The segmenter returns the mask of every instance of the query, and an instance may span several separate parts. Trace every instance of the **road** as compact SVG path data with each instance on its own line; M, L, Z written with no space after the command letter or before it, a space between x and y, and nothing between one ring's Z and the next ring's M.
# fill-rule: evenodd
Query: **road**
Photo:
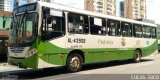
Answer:
M160 67L159 69L160 63L160 54L156 54L142 59L142 62L138 63L133 63L129 61L117 61L101 63L90 64L84 65L82 71L75 73L68 73L64 67L54 68L41 69L33 70L34 69L25 70L14 67L10 67L14 69L12 69L6 68L6 72L4 69L2 73L2 69L1 72L0 78L1 76L3 80L4 78L9 79L24 79L43 80L160 80Z

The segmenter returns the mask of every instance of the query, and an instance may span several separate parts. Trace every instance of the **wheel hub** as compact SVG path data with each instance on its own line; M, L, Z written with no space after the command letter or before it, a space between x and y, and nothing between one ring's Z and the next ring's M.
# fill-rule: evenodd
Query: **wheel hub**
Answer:
M76 69L79 68L80 62L79 63L79 58L77 57L73 57L70 62L70 66L72 69Z

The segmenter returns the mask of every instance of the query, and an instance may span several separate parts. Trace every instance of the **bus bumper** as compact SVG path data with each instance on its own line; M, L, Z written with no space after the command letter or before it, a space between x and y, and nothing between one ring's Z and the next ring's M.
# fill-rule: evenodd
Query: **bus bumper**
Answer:
M28 58L20 58L8 57L8 64L12 65L17 66L20 68L37 68L37 60L38 62L37 57L38 56L34 55Z

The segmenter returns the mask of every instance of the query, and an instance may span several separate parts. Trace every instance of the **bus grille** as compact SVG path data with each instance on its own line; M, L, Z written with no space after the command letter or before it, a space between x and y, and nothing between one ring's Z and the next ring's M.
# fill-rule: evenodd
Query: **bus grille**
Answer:
M24 49L24 47L12 47L10 48L11 52L16 53L23 53Z

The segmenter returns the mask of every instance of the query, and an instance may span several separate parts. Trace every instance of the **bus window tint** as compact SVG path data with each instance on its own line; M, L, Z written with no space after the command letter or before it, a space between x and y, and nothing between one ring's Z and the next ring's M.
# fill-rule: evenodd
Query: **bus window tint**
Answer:
M133 25L133 31L134 37L141 38L142 36L142 25L134 24Z
M119 21L111 20L107 20L108 34L110 36L120 36L120 22Z
M90 33L94 35L106 35L106 20L104 19L98 18L90 17Z
M157 28L153 27L151 29L151 36L152 38L156 38L156 29Z
M132 24L131 23L123 22L121 23L122 35L124 37L131 37L132 35Z
M77 14L73 13L69 13L68 16L68 22L69 20L68 25L69 23L68 29L69 33L82 34L88 34L89 30L88 23L88 16Z
M143 26L143 37L146 38L150 38L151 37L150 33L150 29L151 30L149 26Z

